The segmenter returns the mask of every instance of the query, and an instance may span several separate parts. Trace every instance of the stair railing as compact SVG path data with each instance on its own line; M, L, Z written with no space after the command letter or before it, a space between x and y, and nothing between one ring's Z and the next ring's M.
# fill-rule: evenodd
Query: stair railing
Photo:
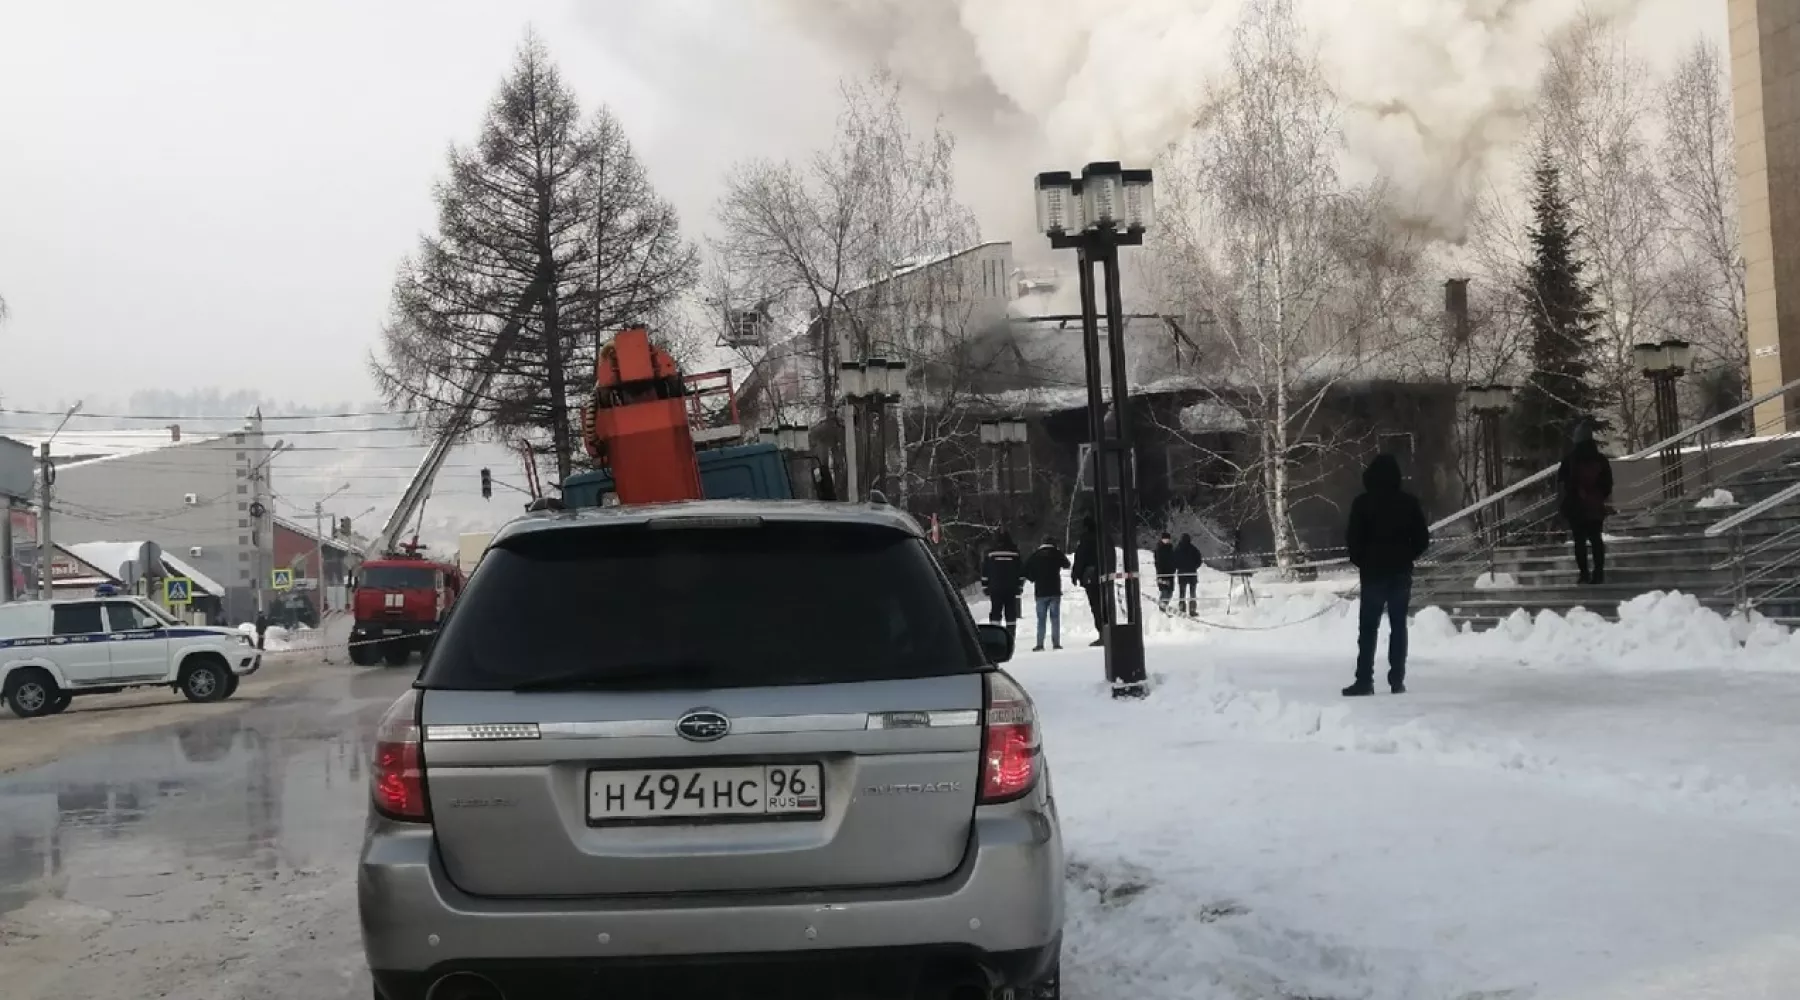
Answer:
M1439 569L1472 570L1483 565L1495 567L1495 551L1503 540L1546 524L1559 514L1556 496L1550 494L1540 497L1523 510L1494 517L1492 526L1482 525L1468 534L1448 536L1425 563ZM1635 462L1688 443L1736 417L1774 399L1800 389L1800 378L1775 388L1623 457L1622 461ZM1442 536L1443 530L1477 515L1486 520L1487 513L1510 498L1554 478L1561 463L1544 468L1429 525L1434 537ZM1713 444L1705 461L1692 472L1684 473L1683 486L1694 479L1709 484L1729 478L1720 474L1715 454L1729 449ZM1640 521L1687 502L1684 488L1674 496L1635 514L1633 520ZM1661 477L1660 469L1653 470L1633 483L1639 486ZM1769 422L1773 429L1783 423L1786 418L1779 416ZM1752 426L1749 437L1758 435L1764 428ZM1508 531L1506 521L1514 522Z
M1733 579L1729 591L1739 612L1746 616L1759 605L1791 592L1800 586L1800 574L1790 573L1787 579L1763 592L1753 600L1750 595L1750 586L1783 572L1800 560L1800 523L1788 528L1748 549L1744 545L1742 527L1800 498L1800 481L1709 526L1704 533L1707 538L1727 537L1730 541L1730 555L1724 563L1714 565L1716 569L1730 569ZM1753 572L1749 571L1750 560L1770 551L1778 551L1785 546L1792 546L1791 550L1779 555Z

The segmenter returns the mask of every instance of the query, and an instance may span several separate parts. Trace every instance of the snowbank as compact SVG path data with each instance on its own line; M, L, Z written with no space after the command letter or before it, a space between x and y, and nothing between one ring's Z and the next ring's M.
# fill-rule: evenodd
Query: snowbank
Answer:
M1513 574L1504 572L1484 572L1477 577L1474 583L1475 590L1486 590L1513 589L1519 586L1517 579Z
M1716 489L1695 503L1695 509L1716 509L1737 506L1734 494L1724 489Z
M1579 608L1567 613L1518 611L1491 630L1476 632L1457 626L1443 609L1425 606L1412 616L1409 632L1411 654L1445 658L1472 666L1502 662L1538 669L1650 672L1701 668L1792 672L1800 668L1800 633L1758 615L1726 617L1704 606L1690 594L1651 591L1621 605L1617 623ZM1274 650L1316 652L1321 649L1354 649L1357 628L1356 599L1342 592L1343 580L1312 584L1294 584L1272 592L1259 591L1254 604L1239 597L1225 607L1223 584L1211 596L1203 592L1198 615L1190 618L1158 610L1153 587L1144 592L1144 631L1147 644L1169 644L1230 636ZM1062 610L1064 645L1090 643L1097 635L1082 591L1065 591ZM1033 610L1027 601L1020 631L1021 640L1033 635ZM976 617L986 620L987 604L975 604Z

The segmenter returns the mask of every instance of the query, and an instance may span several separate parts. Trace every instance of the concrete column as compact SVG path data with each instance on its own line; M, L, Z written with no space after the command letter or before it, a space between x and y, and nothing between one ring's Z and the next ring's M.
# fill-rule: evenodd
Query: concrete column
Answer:
M1730 58L1736 135L1742 245L1747 267L1746 294L1752 392L1759 395L1800 377L1800 4L1792 0L1729 0ZM1758 407L1755 418L1759 434L1800 430L1800 392Z

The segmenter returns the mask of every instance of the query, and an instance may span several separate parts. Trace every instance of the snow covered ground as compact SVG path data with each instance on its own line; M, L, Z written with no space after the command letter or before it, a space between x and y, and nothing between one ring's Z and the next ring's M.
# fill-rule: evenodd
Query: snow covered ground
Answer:
M1030 605L1012 670L1031 690L1041 709L1074 880L1065 972L1069 997L1321 1000L1680 1000L1800 997L1800 641L1773 626L1725 622L1680 595L1652 595L1630 605L1619 625L1585 615L1522 617L1488 634L1462 635L1431 610L1416 622L1408 694L1345 701L1337 692L1352 676L1355 626L1347 604L1303 587L1224 614L1217 585L1202 612L1229 630L1152 616L1147 626L1153 695L1141 703L1111 701L1081 595L1065 596L1065 652L1030 653Z

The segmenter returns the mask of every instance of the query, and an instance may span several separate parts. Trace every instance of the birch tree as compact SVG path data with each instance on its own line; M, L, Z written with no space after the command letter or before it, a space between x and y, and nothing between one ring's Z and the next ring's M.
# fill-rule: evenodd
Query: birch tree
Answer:
M1378 318L1397 292L1375 191L1343 183L1336 169L1344 150L1338 102L1326 83L1296 19L1292 0L1250 0L1234 35L1229 61L1231 85L1206 105L1192 135L1171 156L1168 206L1159 251L1172 311L1187 316L1209 315L1211 353L1218 358L1208 388L1219 402L1243 413L1252 443L1250 454L1225 459L1258 488L1279 564L1289 565L1299 549L1292 510L1315 482L1298 471L1306 459L1346 445L1344 430L1317 420L1322 404L1345 378L1367 374L1386 349Z
M1702 401L1703 416L1719 412L1748 397L1748 355L1745 265L1740 234L1732 104L1719 51L1704 39L1688 50L1661 88L1663 131L1660 153L1664 192L1675 234L1676 269L1670 296L1677 330L1696 344L1701 363L1697 377L1714 398Z
M1617 428L1635 447L1655 434L1654 416L1633 359L1633 344L1661 340L1674 333L1670 308L1672 232L1670 206L1648 126L1656 117L1653 75L1614 24L1593 18L1552 48L1540 126L1540 144L1550 149L1572 212L1578 254L1587 261L1595 295L1599 328L1595 346L1595 376L1615 407Z

